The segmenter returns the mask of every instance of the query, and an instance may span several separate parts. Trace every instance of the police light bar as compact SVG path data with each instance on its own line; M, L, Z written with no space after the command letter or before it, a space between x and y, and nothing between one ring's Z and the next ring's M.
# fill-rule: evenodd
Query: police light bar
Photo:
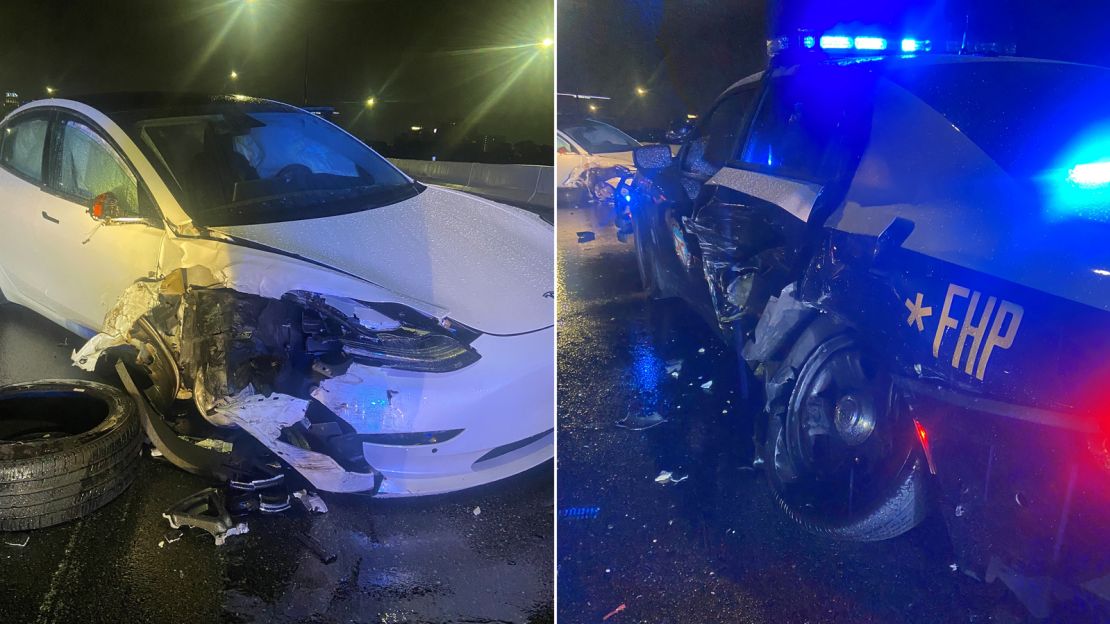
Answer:
M768 55L773 56L789 51L799 50L806 51L821 51L831 54L869 54L899 51L904 54L912 54L930 51L933 45L928 39L906 38L889 40L885 37L873 34L851 34L838 32L819 34L807 31L800 31L796 34L778 37L767 41Z

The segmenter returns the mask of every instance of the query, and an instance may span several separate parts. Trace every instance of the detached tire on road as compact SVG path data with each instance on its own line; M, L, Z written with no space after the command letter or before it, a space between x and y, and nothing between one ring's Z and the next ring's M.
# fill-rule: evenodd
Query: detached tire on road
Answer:
M140 424L134 404L125 393L108 385L78 380L48 380L0 387L0 531L28 530L55 525L84 516L112 501L130 485L136 472L141 443Z
M781 369L795 374L782 378L770 402L764 456L767 475L777 504L794 520L809 532L851 541L877 541L895 537L917 526L927 516L927 468L901 397L892 389L891 380L881 364L849 333L820 320L802 332Z

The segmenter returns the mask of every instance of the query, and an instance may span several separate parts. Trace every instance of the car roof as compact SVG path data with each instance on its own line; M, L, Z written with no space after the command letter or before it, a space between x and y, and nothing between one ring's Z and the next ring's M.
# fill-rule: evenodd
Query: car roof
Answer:
M194 92L133 91L104 93L69 95L59 98L85 104L111 117L118 115L140 111L179 110L197 110L206 108L212 105L248 105L255 110L289 111L293 107L279 102L242 95L200 93Z

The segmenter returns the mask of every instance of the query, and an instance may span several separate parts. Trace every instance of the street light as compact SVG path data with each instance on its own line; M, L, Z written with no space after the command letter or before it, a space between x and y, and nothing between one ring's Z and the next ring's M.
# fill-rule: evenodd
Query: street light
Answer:
M643 87L641 86L637 86L635 90L636 94L641 97L645 96L647 94L647 90Z
M229 76L231 80L237 80L239 76L238 77L238 73L234 70L232 70Z
M57 90L54 88L50 86L46 86L45 89L47 94L51 96L55 94Z
M371 108L375 106L376 102L376 98L372 97L370 97L365 101L365 105L367 108Z
M597 105L591 103L591 104L588 105L589 110L592 112L597 112L598 108Z
M538 44L542 47L547 48L552 46L554 42L551 37L546 37Z

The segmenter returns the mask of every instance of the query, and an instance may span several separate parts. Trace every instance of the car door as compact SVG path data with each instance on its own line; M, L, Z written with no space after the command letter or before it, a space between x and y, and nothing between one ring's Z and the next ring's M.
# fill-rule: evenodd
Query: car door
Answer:
M32 275L38 260L35 244L36 231L46 194L42 190L44 183L44 166L45 144L52 112L43 110L33 110L13 116L4 125L0 137L0 212L4 222L0 229L0 288L8 299L34 307L44 299L41 288Z
M731 158L736 146L746 131L762 85L760 81L754 80L724 93L679 152L677 164L664 172L657 181L667 201L658 205L642 217L649 221L640 227L649 233L647 244L654 259L655 275L661 294L682 297L707 317L712 317L713 304L709 297L698 238L689 228L690 219L711 194L706 184Z
M100 330L105 316L125 290L138 280L158 278L160 254L166 234L160 215L144 185L114 142L91 121L70 112L60 112L52 124L47 146L47 191L38 223L37 279L49 304L68 320L84 328ZM105 221L92 218L90 207L97 201L114 201L118 206L119 218Z
M557 133L556 177L558 186L564 187L571 185L572 177L576 177L581 170L585 162L585 157L575 145L561 134Z

